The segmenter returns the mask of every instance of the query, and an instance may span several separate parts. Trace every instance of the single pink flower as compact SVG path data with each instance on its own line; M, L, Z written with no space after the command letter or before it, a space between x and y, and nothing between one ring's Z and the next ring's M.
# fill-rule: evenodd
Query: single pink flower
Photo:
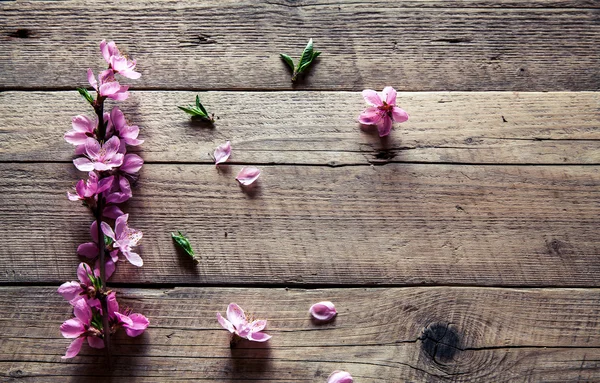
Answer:
M217 165L223 162L227 161L231 154L231 145L230 141L227 141L226 143L219 146L215 149L214 153L214 157L215 165Z
M107 297L107 304L109 313L109 317L114 324L121 326L125 329L126 334L131 337L135 337L140 335L145 331L149 324L149 320L144 315L137 313L132 313L129 309L122 311L119 310L119 306L114 292L111 292Z
M110 114L109 125L108 123L107 131L112 131L113 129L121 140L121 145L126 144L132 146L136 146L141 144L145 141L137 139L139 132L139 127L134 125L127 125L127 123L123 113L119 108L115 106L112 110Z
M132 79L137 79L141 77L141 74L139 72L135 72L136 61L127 59L126 57L121 54L116 45L113 41L107 43L105 40L102 40L100 44L100 49L102 54L104 58L114 71L125 77Z
M85 153L87 157L82 157L76 158L73 162L77 169L83 171L93 171L91 170L104 171L109 170L113 168L121 166L124 157L122 153L118 153L120 142L118 137L113 136L102 145L95 138L87 138L85 145Z
M96 290L93 281L90 279L96 277L95 273L91 270L90 266L83 262L78 266L77 275L79 282L75 281L67 282L63 283L57 290L59 294L73 305L80 299L85 299L91 307L99 304L99 302L96 298ZM92 300L95 302L88 302Z
M122 165L120 166L120 170L125 173L130 174L134 174L138 172L141 168L144 162L142 158L135 154L125 154Z
M132 247L137 246L143 235L141 231L130 228L127 226L128 214L124 214L116 219L115 224L115 230L113 231L111 227L105 222L101 222L103 233L114 241L112 245L114 248L118 248L128 261L134 265L139 267L143 265L143 261L139 254L132 251Z
M84 299L79 299L74 306L74 313L75 317L64 322L60 327L61 332L64 337L74 339L67 349L66 355L62 357L63 359L75 357L79 352L84 341L87 340L89 345L94 348L104 348L104 342L100 337L103 332L92 325L92 321L93 315L92 310Z
M409 117L406 111L396 106L396 90L391 87L385 87L380 95L376 91L367 89L362 92L363 97L370 106L359 115L359 123L367 125L375 125L377 126L380 137L389 135L391 130L393 121L401 123L407 121Z
M84 145L88 137L94 137L94 130L96 129L97 123L95 120L93 120L86 116L79 115L72 118L72 129L64 134L65 141L69 143L77 146Z
M334 371L329 377L327 381L327 383L353 383L353 379L351 375L348 372L344 371Z
M99 85L92 70L88 68L88 81L93 88L97 91L100 96L110 98L118 101L122 101L128 98L129 94L128 92L129 86L121 86L118 81L115 80L114 76L114 72L111 68L100 73L98 77Z
M238 174L236 178L237 181L241 184L245 186L249 185L255 182L259 177L261 173L261 172L258 168L254 167L243 167Z
M88 172L88 181L81 180L77 182L75 189L76 193L75 194L67 192L68 199L72 201L85 200L96 196L111 187L113 182L114 176L103 178L98 181L98 175L94 172Z
M335 317L337 313L336 309L333 303L328 301L324 301L312 305L309 310L312 317L320 321L328 321Z
M221 314L217 312L217 319L221 326L232 333L242 338L258 342L264 342L270 339L272 336L261 332L267 325L267 320L256 320L249 323L244 312L241 307L234 303L230 303L227 309L227 319L223 318Z

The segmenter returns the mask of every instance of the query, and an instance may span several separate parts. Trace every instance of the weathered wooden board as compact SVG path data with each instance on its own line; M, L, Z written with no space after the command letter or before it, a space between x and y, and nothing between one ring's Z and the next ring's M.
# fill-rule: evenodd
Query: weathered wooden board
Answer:
M352 373L357 382L442 381L465 382L597 381L600 377L600 325L597 320L600 309L599 291L595 289L529 289L453 288L431 288L289 290L283 289L179 288L170 290L121 289L122 304L148 315L152 325L140 338L116 337L113 378L124 377L158 381L325 382L328 374L335 369L344 369ZM0 291L0 369L4 377L22 381L61 381L110 375L103 364L103 352L84 346L78 358L68 361L60 359L69 341L58 336L58 325L71 316L69 305L51 288L27 287L18 288L2 287ZM269 319L267 330L273 337L268 343L260 345L242 342L233 351L229 347L229 334L216 322L215 311L224 312L228 303L235 301L257 317ZM324 299L332 300L340 311L334 322L322 325L311 322L307 310L311 304Z
M593 1L463 1L459 2L431 1L394 2L390 1L333 2L326 0L300 3L283 1L258 3L254 1L121 1L117 3L84 0L59 2L2 2L0 13L0 89L64 89L86 84L86 68L101 68L102 60L97 49L100 39L113 39L137 61L143 76L136 86L151 89L291 89L290 74L278 55L281 51L297 58L309 38L313 38L317 49L323 52L318 62L297 89L353 90L390 85L406 90L600 90L600 56L595 54L600 38L598 3ZM595 8L522 8L540 6Z
M398 125L388 138L381 140L374 129L360 126L356 120L365 105L359 92L205 92L201 97L206 106L220 117L214 127L192 121L175 106L188 104L196 95L192 92L150 92L133 92L130 100L119 104L130 121L143 127L140 137L145 139L140 153L147 162L212 162L209 153L226 140L231 140L234 150L232 160L241 163L306 164L358 164L392 162L593 164L600 164L600 94L591 92L557 93L468 92L399 93L398 101L412 116L408 122ZM61 138L69 128L72 115L91 113L77 92L0 92L0 161L70 161L74 149ZM35 111L33 118L26 117Z
M219 171L210 165L150 165L143 167L140 181L127 208L132 226L145 231L141 253L146 263L141 269L122 263L113 281L132 283L244 284L399 284L455 284L520 286L598 286L600 282L599 196L600 166L496 166L389 164L381 166L351 166L334 168L317 166L261 166L263 173L256 187L245 194L234 180L239 164ZM77 262L76 245L90 240L88 227L92 219L85 208L67 200L65 193L81 175L71 164L0 164L0 225L3 241L0 251L0 282L57 282L73 278ZM187 231L202 261L197 266L175 250L169 232L177 230Z

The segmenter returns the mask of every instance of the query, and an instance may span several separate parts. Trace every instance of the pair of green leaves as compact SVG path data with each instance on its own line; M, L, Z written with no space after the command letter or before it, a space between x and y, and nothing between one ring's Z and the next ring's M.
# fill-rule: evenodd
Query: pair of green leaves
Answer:
M171 234L174 241L178 246L182 249L192 258L195 263L199 262L197 258L196 259L195 254L191 246L191 244L188 238L183 234L179 231L178 230L178 234L172 233Z
M189 105L186 107L178 106L178 108L189 114L194 118L195 117L209 122L214 123L214 114L210 115L209 114L201 103L198 94L196 97L196 106Z
M287 65L291 68L293 72L292 77L292 82L296 81L299 75L305 72L308 68L321 53L321 52L313 50L313 43L312 39L310 39L303 52L297 65L295 66L293 61L291 57L285 54L281 53L280 55Z

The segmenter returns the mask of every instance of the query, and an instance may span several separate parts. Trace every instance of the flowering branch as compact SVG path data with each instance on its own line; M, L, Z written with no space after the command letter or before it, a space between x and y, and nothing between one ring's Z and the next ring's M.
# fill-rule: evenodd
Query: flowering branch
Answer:
M101 53L109 65L96 79L91 69L88 69L88 81L96 91L96 99L85 89L78 89L79 93L90 103L96 115L96 121L82 115L74 117L72 123L73 129L65 134L65 140L76 146L77 159L72 160L77 169L88 172L88 181L80 180L75 187L75 193L67 192L68 199L81 202L92 210L95 219L89 229L93 242L81 244L77 250L78 254L91 259L97 259L94 271L85 263L80 263L77 274L79 281L65 282L57 291L74 306L75 318L68 320L60 326L63 337L74 338L63 358L73 358L80 350L85 339L91 347L106 349L110 365L110 337L122 326L129 336L137 336L145 330L149 323L147 318L140 314L132 314L130 310L119 311L115 293L107 289L106 282L113 273L120 254L136 266L142 266L143 262L140 256L131 250L142 239L142 232L128 227L128 216L117 206L132 197L130 181L135 179L143 161L138 155L125 153L127 146L135 146L144 142L138 138L139 127L128 124L118 107L114 107L109 114L104 112L104 103L107 98L119 101L129 98L128 86L122 86L115 80L115 73L135 80L142 75L135 71L136 62L123 56L112 41L108 43L103 40L100 44ZM104 219L115 219L114 230ZM107 252L110 256L107 261Z

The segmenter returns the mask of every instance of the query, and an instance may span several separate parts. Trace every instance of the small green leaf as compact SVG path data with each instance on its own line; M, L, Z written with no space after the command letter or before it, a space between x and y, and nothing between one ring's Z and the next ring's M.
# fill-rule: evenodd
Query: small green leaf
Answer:
M93 104L94 100L93 96L84 88L77 88L77 90L80 94L83 97L91 104Z
M280 56L285 62L292 70L292 71L295 69L293 61L291 57L285 54L281 53L280 52Z
M313 43L312 39L310 39L303 52L297 67L297 71L299 72L299 68L303 67L307 63L308 63L312 60L313 56Z
M197 95L196 98L196 106L199 110L201 108L201 104L200 102L199 95Z
M177 106L178 108L191 115L193 118L196 117L212 122L214 122L214 115L210 116L206 109L202 104L198 95L197 94L195 101L196 106L189 105L186 107L181 106Z
M200 103L199 96L197 96L197 105L199 109L203 112L206 117L208 117L208 113L202 104Z
M106 246L110 246L114 242L113 239L105 235L104 236L104 241Z
M198 264L198 260L195 256L195 254L192 248L188 238L179 231L178 230L178 234L172 233L171 232L172 238L177 245L181 248Z

